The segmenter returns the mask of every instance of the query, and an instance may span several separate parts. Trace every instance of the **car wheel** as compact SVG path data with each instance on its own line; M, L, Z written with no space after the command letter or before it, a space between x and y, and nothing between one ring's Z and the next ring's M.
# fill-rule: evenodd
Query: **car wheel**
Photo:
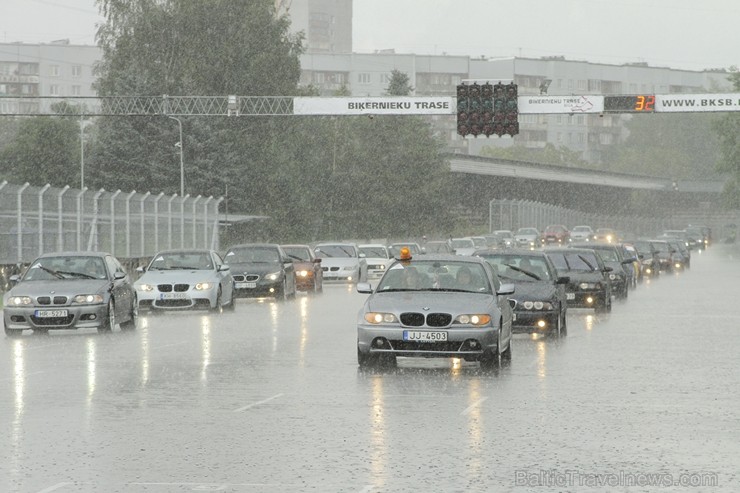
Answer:
M138 325L138 318L139 314L138 305L138 300L134 299L132 305L130 317L132 317L128 321L121 323L121 331L132 331L136 329Z
M489 350L491 349L485 351L479 358L479 362L481 370L489 370L494 369L499 367L499 357L498 350Z
M222 292L220 286L219 287L215 304L212 308L211 306L211 311L214 312L222 313L223 311L222 296Z
M288 297L287 290L287 281L284 279L280 288L279 288L275 294L276 301L287 301Z
M512 339L510 339L509 342L507 349L501 353L500 357L502 362L507 362L508 364L511 360L512 356Z
M604 313L610 310L610 306L611 300L609 296L610 295L604 295L600 301L599 299L596 303L595 310L596 313Z
M112 331L116 324L115 313L115 304L113 299L110 299L108 304L107 311L107 317L98 328L98 333L107 333Z
M561 323L560 336L562 337L567 335L567 311L561 315L562 319Z
M358 347L357 352L357 358L359 367L364 368L372 368L378 366L378 355L369 352L364 354Z
M236 307L235 289L232 286L231 298L229 304L225 307L230 311L235 311Z

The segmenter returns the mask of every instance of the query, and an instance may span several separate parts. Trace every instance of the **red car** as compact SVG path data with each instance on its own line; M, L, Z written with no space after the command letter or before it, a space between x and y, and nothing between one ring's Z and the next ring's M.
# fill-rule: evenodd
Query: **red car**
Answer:
M280 245L286 253L293 261L296 280L296 290L312 292L323 292L323 271L321 265L321 258L316 257L312 249L307 245Z
M570 240L570 231L563 225L548 225L545 229L542 236L544 245L567 245Z

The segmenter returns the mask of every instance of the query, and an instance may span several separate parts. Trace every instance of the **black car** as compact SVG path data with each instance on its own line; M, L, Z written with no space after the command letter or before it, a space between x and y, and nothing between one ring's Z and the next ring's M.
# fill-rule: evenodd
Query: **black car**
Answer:
M110 332L118 324L123 331L136 329L138 320L138 302L133 282L119 261L111 254L99 252L61 252L44 254L33 261L21 276L15 275L10 278L13 287L3 296L4 332L9 337L20 336L25 329L45 333L50 330L92 328L101 333Z
M605 266L601 258L594 250L588 249L564 248L548 248L544 250L555 266L559 276L568 277L569 281L566 287L566 297L569 308L593 308L598 312L610 312L612 305L611 297L612 293L608 275L612 271L611 267Z
M294 264L289 255L277 244L242 244L229 247L224 257L224 261L229 265L234 281L235 297L239 298L262 297L273 297L279 300L295 297L296 293L296 280Z
M674 268L674 255L676 251L674 247L664 240L650 240L651 246L656 250L660 266L660 272L673 272Z
M514 332L533 333L546 333L553 336L565 335L567 328L567 303L565 286L570 280L566 277L559 277L556 269L549 257L540 251L524 250L490 251L477 251L474 255L485 259L494 269L503 283L515 284L515 293L508 298L514 301L514 319L512 327Z
M598 243L593 243L584 244L572 244L572 248L581 248L595 250L606 266L612 269L607 276L611 284L613 295L618 299L625 299L628 297L629 289L634 283L633 279L635 274L631 259L625 259L622 248L616 244Z

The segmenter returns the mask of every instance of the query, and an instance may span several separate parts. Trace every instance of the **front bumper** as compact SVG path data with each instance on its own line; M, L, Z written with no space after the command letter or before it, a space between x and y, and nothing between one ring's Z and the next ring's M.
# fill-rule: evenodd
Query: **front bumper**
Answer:
M478 357L488 350L496 350L498 343L499 328L490 326L478 328L468 327L453 328L449 327L407 327L395 326L391 327L363 324L358 326L358 350L365 354L372 353L385 353L400 356L435 358L456 357L465 358ZM421 342L404 340L404 331L427 332L447 332L447 341Z
M537 333L546 332L557 328L559 316L558 312L553 310L541 311L517 310L514 312L515 318L512 327L512 332L517 333Z
M137 295L139 302L139 308L142 310L174 310L208 309L215 307L218 289L218 285L206 290L196 290L192 287L186 291L182 292L161 292L156 289L152 291L145 291L137 288Z
M98 304L94 305L56 306L47 305L31 307L3 307L5 328L17 330L33 329L38 330L48 330L92 328L99 328L107 321L108 313L107 304ZM41 318L35 316L37 310L67 310L67 316L59 317L45 317Z
M606 292L603 290L579 290L574 292L569 291L567 294L567 303L569 308L595 308L606 300Z
M335 271L327 270L323 272L323 279L326 281L342 281L357 282L359 277L359 272L356 270L351 271L339 270Z

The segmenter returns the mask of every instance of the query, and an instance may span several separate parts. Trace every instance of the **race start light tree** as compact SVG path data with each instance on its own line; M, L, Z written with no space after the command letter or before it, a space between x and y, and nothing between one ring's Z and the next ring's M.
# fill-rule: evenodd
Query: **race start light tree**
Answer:
M474 136L483 135L487 137L494 135L515 135L519 133L518 120L518 107L517 100L518 94L517 85L512 83L507 85L499 83L494 86L489 83L481 84L474 83L457 85L457 133L464 137L470 135Z

